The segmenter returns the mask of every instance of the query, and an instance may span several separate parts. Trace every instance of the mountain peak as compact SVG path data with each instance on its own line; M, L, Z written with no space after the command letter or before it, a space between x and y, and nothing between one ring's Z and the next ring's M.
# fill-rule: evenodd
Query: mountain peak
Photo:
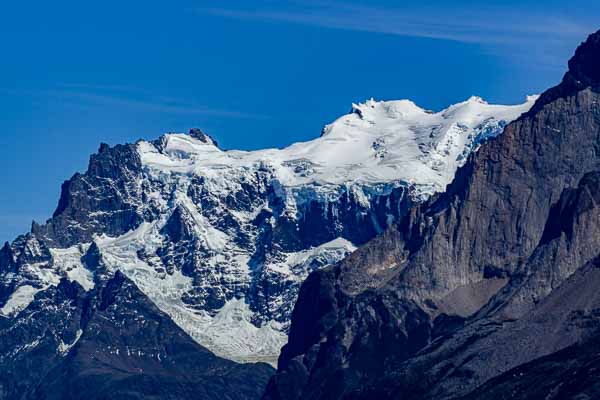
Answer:
M489 103L482 98L483 97L477 96L471 96L467 101L467 103L472 103L487 104Z
M597 91L600 89L600 30L589 36L576 50L574 56L569 60L568 65L569 69L565 74L561 83L556 86L545 91L537 100L535 104L526 115L532 115L538 112L541 108L557 99L570 96L589 87Z
M425 113L423 109L418 106L412 101L407 99L388 101L377 101L372 98L363 103L352 104L352 113L358 115L361 119L368 120L373 120L383 118L387 118L400 119Z
M572 77L586 86L600 86L600 30L595 33L591 34L577 49L574 56L569 61L569 72Z
M218 144L216 140L215 140L209 135L203 132L201 129L197 128L193 128L189 131L188 135L204 143L213 145L218 148Z

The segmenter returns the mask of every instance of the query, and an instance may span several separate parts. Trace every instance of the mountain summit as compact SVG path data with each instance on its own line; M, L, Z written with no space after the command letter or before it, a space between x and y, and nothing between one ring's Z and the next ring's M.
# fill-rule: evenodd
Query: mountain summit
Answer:
M201 141L201 142L214 145L215 147L219 147L217 142L210 136L202 131L201 129L197 128L191 128L188 134L192 137L196 139Z
M583 86L596 87L600 86L600 71L598 67L600 64L600 30L590 36L576 51L574 56L569 61L569 74L576 80L580 82Z

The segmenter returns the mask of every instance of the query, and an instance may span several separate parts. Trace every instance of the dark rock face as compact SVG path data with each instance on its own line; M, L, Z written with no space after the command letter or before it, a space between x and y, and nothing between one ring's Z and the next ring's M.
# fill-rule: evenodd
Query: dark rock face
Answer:
M362 247L339 264L314 273L304 282L293 315L288 344L283 348L277 373L269 385L265 399L353 398L446 399L463 397L485 382L518 366L577 344L594 333L600 325L597 315L600 303L589 284L595 282L600 233L597 228L600 221L600 91L598 87L600 66L599 32L591 36L577 51L561 84L542 95L531 111L506 127L504 134L483 146L463 167L445 193L412 210L399 224ZM573 366L573 372L582 372L584 363ZM510 385L508 374L497 385ZM549 385L537 393L551 394ZM576 293L590 294L583 301ZM587 384L581 391L597 389ZM540 376L531 370L530 379Z
M16 272L16 266L17 266L12 249L8 241L0 250L0 270L5 271Z
M203 142L204 143L212 144L217 147L218 147L218 145L217 141L212 138L212 137L205 133L200 129L196 128L192 128L189 132L189 135Z
M78 284L63 280L56 286L39 293L31 304L14 319L0 318L0 367L3 372L0 376L0 399L101 399L105 398L128 399L160 398L179 399L197 398L202 399L251 399L259 396L273 370L267 364L251 364L241 365L218 357L196 343L163 313L121 273L117 273L101 287L86 293Z
M574 55L569 61L569 69L565 75L561 84L545 92L538 101L536 105L530 110L530 113L536 113L544 105L562 97L571 96L577 92L589 87L597 91L600 86L600 76L597 67L599 61L598 50L600 47L600 36L597 31L589 37L583 44L579 46Z
M327 302L329 296L333 295L331 287L324 287L308 281L300 295L310 294L314 305L313 312L319 313L317 325L298 326L293 324L290 334L290 344L283 349L278 368L283 372L275 379L271 381L267 391L268 395L274 394L274 398L297 398L300 392L302 398L336 398L343 397L349 388L357 388L384 375L389 367L389 355L404 359L415 355L426 343L431 334L432 325L429 316L411 301L403 300L393 293L364 293L360 295L360 302L336 293L334 302ZM300 308L296 306L293 318L301 318ZM336 314L342 312L347 316L343 321L336 319ZM345 343L333 339L333 333L345 338ZM328 331L332 334L326 338L319 337L321 331ZM310 339L316 339L322 343L317 348ZM303 316L311 323L315 321L314 317ZM347 352L346 343L352 343L350 351ZM297 357L289 357L299 352L304 355ZM339 364L344 364L345 368L340 369Z
M44 225L33 224L32 233L48 245L54 247L67 247L80 243L90 243L94 234L104 233L111 236L118 236L136 227L142 222L151 218L155 211L152 206L147 204L140 181L136 179L141 169L139 156L134 145L118 145L112 148L103 143L98 153L92 156L86 174L76 174L69 180L63 183L59 203L51 219Z
M600 63L600 33L598 32L591 35L576 51L574 56L569 62L569 73L584 86L598 87L600 84L600 72L597 67Z
M557 399L594 399L600 397L600 345L598 336L583 343L574 345L551 355L538 359L509 371L498 377L493 379L474 392L464 397L465 400L488 399L508 400L513 399L531 400L552 398Z

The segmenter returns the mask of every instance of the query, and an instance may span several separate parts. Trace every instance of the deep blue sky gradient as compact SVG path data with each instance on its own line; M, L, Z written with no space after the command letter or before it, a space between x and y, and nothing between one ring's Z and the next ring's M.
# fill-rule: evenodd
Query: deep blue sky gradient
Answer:
M0 240L10 240L29 229L30 220L43 221L51 215L57 203L61 182L86 167L89 156L103 141L111 144L158 137L161 133L199 127L211 134L226 148L252 149L281 146L319 136L322 127L350 109L350 104L372 97L379 99L410 98L423 107L437 110L476 94L491 102L517 103L528 94L538 93L560 80L572 50L590 32L600 27L600 1L492 1L487 3L463 1L412 2L376 1L367 2L295 1L111 1L101 2L4 2L0 8Z

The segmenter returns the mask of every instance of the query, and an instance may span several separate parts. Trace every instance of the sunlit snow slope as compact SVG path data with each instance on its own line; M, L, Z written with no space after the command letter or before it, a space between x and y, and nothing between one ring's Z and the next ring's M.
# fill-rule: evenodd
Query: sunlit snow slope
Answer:
M335 186L349 183L371 185L400 181L412 183L422 189L423 195L443 190L453 177L457 168L464 164L470 151L484 140L499 134L506 123L515 119L532 106L535 96L530 96L525 104L514 106L490 105L477 96L437 113L425 110L408 100L378 102L371 99L365 103L352 105L352 111L324 128L322 136L312 141L297 143L283 149L271 149L251 152L233 151L220 151L212 141L200 142L187 135L167 135L161 150L149 142L140 142L139 147L143 163L158 173L194 174L213 179L222 187L218 180L228 179L223 170L251 170L260 167L273 169L275 176L282 186L292 188L308 185L319 186Z
M31 232L0 250L0 314L9 318L23 309L37 292L57 283L62 276L79 281L87 290L120 269L186 332L218 355L238 361L265 361L274 363L284 342L299 285L311 270L338 261L395 222L399 221L411 206L446 188L457 170L481 143L500 134L505 125L533 106L534 96L517 106L491 105L475 97L436 113L424 110L407 100L382 102L372 100L353 106L351 112L325 127L320 138L283 148L249 152L220 149L212 139L196 129L187 134L167 134L158 139L110 148L105 145L91 158L89 170L65 183L55 216L44 225L34 225Z

